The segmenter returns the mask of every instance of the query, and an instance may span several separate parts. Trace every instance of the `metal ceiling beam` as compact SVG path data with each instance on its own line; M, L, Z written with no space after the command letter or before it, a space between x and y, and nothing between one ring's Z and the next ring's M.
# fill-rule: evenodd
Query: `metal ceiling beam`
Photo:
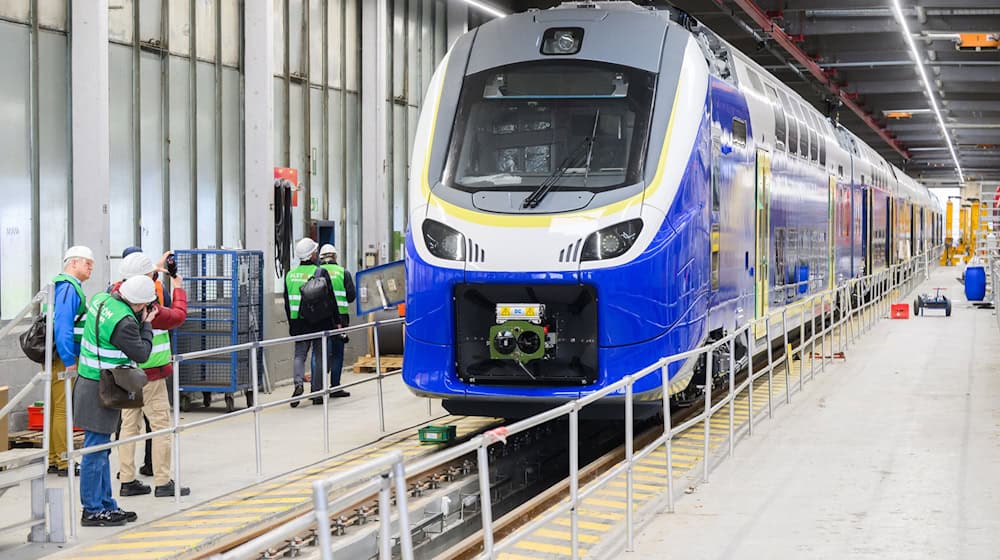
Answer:
M893 138L888 130L880 125L871 115L855 102L853 97L850 93L843 90L827 76L823 69L792 40L780 27L776 26L764 11L751 0L733 0L762 30L776 42L791 56L853 112L887 144L904 158L909 159L910 155L899 141ZM724 9L724 0L714 0Z

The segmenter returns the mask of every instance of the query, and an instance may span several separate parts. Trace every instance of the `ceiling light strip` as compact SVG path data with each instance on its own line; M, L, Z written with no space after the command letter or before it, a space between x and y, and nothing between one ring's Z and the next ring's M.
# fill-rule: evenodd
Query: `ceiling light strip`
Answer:
M505 17L509 14L483 2L476 0L463 0L466 4L489 14L497 18L501 18Z
M933 110L936 116L942 132L954 162L960 183L966 182L955 150L933 91L920 55L911 34L902 11L900 0L892 0L894 13L902 29L903 36L910 49L914 61L923 82Z

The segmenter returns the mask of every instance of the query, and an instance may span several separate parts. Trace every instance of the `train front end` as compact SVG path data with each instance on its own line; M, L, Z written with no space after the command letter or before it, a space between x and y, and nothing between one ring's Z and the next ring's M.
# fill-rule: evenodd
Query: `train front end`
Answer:
M456 414L522 417L601 388L669 354L694 348L704 339L710 252L707 215L709 128L707 63L691 35L664 15L627 4L597 3L597 8L572 5L511 16L479 27L459 39L434 75L419 123L411 165L409 230L406 237L407 315L403 377L415 394L444 399L445 408ZM661 378L653 375L635 387L640 400L660 396ZM687 384L683 367L671 380L678 390Z

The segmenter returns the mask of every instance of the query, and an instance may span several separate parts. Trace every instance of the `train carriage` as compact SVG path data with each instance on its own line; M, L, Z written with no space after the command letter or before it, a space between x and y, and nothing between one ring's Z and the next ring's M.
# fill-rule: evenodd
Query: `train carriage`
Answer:
M620 2L590 2L514 15L485 24L460 38L435 72L418 126L411 166L409 227L406 238L408 313L403 377L415 394L441 398L452 413L517 417L593 392L666 356L690 350L746 325L749 321L912 255L928 244L921 216L932 221L940 211L924 188L895 169L851 133L832 123L790 89L685 14L674 10L654 10ZM671 366L670 393L689 397L705 380L694 360ZM634 387L640 401L660 397L661 379L650 375Z

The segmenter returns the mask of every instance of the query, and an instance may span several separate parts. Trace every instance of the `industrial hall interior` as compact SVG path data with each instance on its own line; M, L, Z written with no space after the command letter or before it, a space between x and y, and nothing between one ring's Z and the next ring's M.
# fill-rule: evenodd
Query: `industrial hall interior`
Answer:
M996 559L1000 545L1000 143L1000 4L995 0L0 0L0 321L0 558L7 560L278 559L364 560L913 559Z

